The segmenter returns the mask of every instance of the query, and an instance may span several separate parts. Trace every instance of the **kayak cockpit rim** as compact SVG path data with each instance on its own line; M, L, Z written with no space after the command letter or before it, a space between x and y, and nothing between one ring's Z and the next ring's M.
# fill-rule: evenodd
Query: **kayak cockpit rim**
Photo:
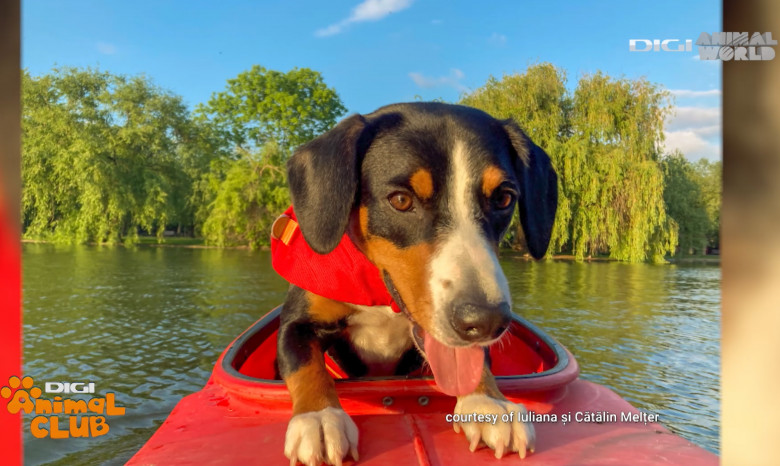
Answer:
M249 357L260 345L278 330L278 321L282 308L281 304L269 312L238 337L226 351L221 362L222 370L228 375L246 381L264 384L283 385L285 381L278 379L267 379L254 377L241 373L240 369ZM514 375L496 375L497 382L536 379L550 376L571 368L570 365L575 365L574 379L578 371L575 361L570 360L570 353L561 345L537 327L521 317L515 314L513 319L521 330L520 338L537 352L554 361L553 366L540 372ZM337 379L336 384L348 384L354 382L379 381L402 381L411 379L404 376L386 376L382 377L363 377L351 379ZM417 380L433 380L432 376L414 377Z

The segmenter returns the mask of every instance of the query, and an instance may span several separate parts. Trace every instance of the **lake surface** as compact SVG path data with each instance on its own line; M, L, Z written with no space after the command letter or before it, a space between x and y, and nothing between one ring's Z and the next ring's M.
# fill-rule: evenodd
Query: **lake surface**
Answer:
M59 247L43 244L24 244L23 249L24 316L24 371L40 386L46 381L95 381L97 393L115 392L118 403L127 408L125 416L109 417L110 433L100 437L79 439L35 439L30 433L30 415L25 421L25 464L121 464L142 446L182 397L203 387L219 354L231 340L284 298L287 284L271 270L269 253L234 250L145 247L131 248L87 247ZM554 261L538 263L508 256L501 260L512 290L515 311L550 333L573 353L581 366L581 377L610 387L638 408L659 415L660 422L674 432L711 451L719 454L720 282L720 267L712 265L659 265Z

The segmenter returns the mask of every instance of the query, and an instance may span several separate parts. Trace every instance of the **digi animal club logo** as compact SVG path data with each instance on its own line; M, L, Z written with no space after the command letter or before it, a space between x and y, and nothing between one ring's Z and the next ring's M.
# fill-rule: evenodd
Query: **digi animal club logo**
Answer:
M74 394L95 394L95 383L48 382L45 384L46 394L55 394L52 399L42 398L43 392L39 387L34 386L34 378L27 376L20 378L12 375L8 380L8 385L0 388L0 397L7 400L6 408L10 414L23 413L34 416L30 423L30 431L35 438L49 437L58 439L71 438L97 437L107 434L110 429L106 416L120 416L125 414L125 408L116 405L115 393L108 393L103 397L92 397L87 400L61 396Z

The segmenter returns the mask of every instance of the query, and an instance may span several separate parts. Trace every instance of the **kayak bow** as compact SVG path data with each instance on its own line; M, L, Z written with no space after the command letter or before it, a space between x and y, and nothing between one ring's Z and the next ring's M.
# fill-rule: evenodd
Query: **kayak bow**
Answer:
M343 407L353 418L360 432L360 464L373 465L417 464L422 465L470 465L477 463L525 464L656 464L660 462L689 465L718 463L717 456L671 433L658 423L655 414L640 412L608 388L578 378L579 368L573 355L556 341L522 318L515 316L506 336L490 350L491 366L499 387L511 402L525 404L536 431L536 451L523 460L513 454L498 461L487 447L470 454L465 436L454 432L450 421L456 400L439 392L431 376L349 379L332 360L326 359L329 371L336 379L336 388ZM292 407L288 392L275 367L276 341L281 307L277 307L239 336L220 356L209 380L203 389L182 399L152 437L130 460L128 464L289 464L283 453L284 438Z

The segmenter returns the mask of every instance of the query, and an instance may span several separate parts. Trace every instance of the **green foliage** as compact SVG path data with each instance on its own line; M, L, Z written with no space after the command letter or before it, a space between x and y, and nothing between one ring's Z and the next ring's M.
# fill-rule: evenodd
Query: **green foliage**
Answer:
M290 204L284 165L292 150L333 126L345 110L336 92L325 85L320 74L305 68L282 73L257 66L228 81L228 87L190 114L179 97L158 88L143 76L127 77L89 69L65 68L37 78L23 72L23 209L25 238L71 242L137 242L139 234L154 234L160 242L166 228L204 237L207 243L220 246L247 245L255 249L268 244L272 220ZM680 154L660 155L663 121L670 107L667 93L643 80L614 79L600 73L582 77L573 91L567 89L565 72L548 63L531 66L525 73L489 79L485 85L462 98L461 103L483 109L499 118L514 118L537 144L546 149L559 175L559 207L548 255L568 251L580 259L600 253L624 261L663 260L663 256L674 252L678 242L683 250L718 245L722 165L704 160L691 164ZM512 246L521 247L525 242L516 214L507 239Z
M136 240L139 229L161 236L166 223L181 220L190 181L182 170L177 152L180 139L189 132L187 111L180 99L154 86L143 76L132 77L118 76L99 71L65 68L44 76L35 78L23 72L23 208L25 237L40 238L69 242L95 241L113 243Z
M227 90L216 95L194 115L187 111L180 98L158 88L143 76L127 77L94 70L62 69L37 78L23 73L23 182L24 236L30 238L67 242L136 243L140 234L154 234L160 242L166 227L192 235L203 234L209 244L262 246L268 244L268 230L273 219L290 204L284 170L291 148L303 143L334 125L345 110L336 92L324 84L319 73L304 68L282 73L257 66L229 81Z
M346 110L336 92L325 84L320 73L306 68L296 68L286 73L271 70L255 65L249 70L228 81L227 90L214 94L207 104L198 107L198 113L210 119L228 141L246 150L253 150L269 141L276 141L284 152L297 147L329 129Z
M633 262L649 260L660 262L665 254L675 252L677 238L674 223L667 217L663 196L663 175L659 165L660 145L663 139L663 121L669 110L668 94L643 80L613 79L598 73L581 78L575 90L571 120L572 134L567 143L567 154L571 162L561 174L565 184L571 183L570 198L574 207L570 224L573 252L576 257L608 252L611 258Z
M712 247L719 247L720 243L720 213L722 194L722 163L719 161L715 162L711 162L705 159L701 159L693 165L695 178L700 187L702 195L702 199L709 221L707 236L708 245Z
M211 173L212 190L217 194L209 207L209 215L203 226L203 232L208 244L223 246L247 245L253 249L268 244L273 220L290 205L290 201L284 164L285 154L275 142L268 142L256 153L244 152L240 158L227 165L224 180ZM220 168L213 171L219 174Z
M222 140L222 147L230 148L231 156L213 159L207 171L196 184L195 194L201 207L197 214L203 225L202 232L208 243L221 246L234 245L248 245L253 248L269 244L270 227L273 221L290 203L286 182L285 163L293 149L331 128L346 110L334 89L326 86L319 73L305 68L283 73L256 66L228 81L228 89L214 95L207 104L198 108L196 120L212 130L215 137Z
M676 249L676 225L666 214L663 198L663 177L658 160L664 118L669 109L667 94L644 80L613 79L600 73L580 79L573 95L567 91L565 73L547 62L529 67L525 73L505 76L500 80L491 77L485 85L462 99L461 103L482 109L499 118L514 118L534 142L545 149L559 175L559 207L548 255L567 250L577 258L606 253L615 259L636 262L647 260L662 261L665 254ZM522 243L522 235L518 227L510 239L515 246Z
M704 204L700 185L697 183L693 165L685 159L681 153L676 152L663 158L662 164L664 175L664 198L669 215L674 218L679 227L679 245L681 252L687 253L693 248L701 249L706 244L708 231L710 222Z
M721 162L712 163L703 158L695 163L688 162L679 151L663 158L662 163L665 181L664 198L670 216L675 219L679 227L679 244L681 253L689 253L692 249L703 255L707 246L719 247L719 225L721 190Z

